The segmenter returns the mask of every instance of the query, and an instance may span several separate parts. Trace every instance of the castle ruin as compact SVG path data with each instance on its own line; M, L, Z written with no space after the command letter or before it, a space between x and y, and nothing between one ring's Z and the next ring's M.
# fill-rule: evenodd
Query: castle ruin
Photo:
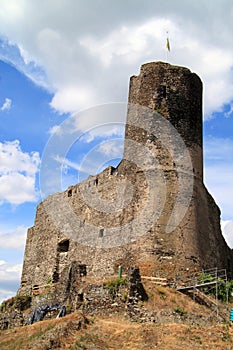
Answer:
M21 284L18 294L31 294L50 281L55 287L67 282L71 277L70 266L76 266L77 275L97 276L102 277L116 274L120 265L125 272L129 266L139 266L142 276L153 276L169 274L171 277L178 273L216 267L227 269L232 276L233 268L233 256L222 235L220 227L220 211L203 183L202 112L202 83L198 76L186 68L174 66L160 61L142 65L139 76L130 77L129 104L125 135L124 157L117 168L109 167L96 176L91 176L81 183L70 187L63 193L55 193L38 205L34 226L28 230ZM86 203L85 198L92 198L92 203Z

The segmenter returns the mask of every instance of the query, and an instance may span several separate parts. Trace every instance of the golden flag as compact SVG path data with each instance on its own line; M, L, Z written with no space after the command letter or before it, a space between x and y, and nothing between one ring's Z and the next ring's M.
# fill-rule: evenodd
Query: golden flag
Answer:
M166 40L166 48L170 53L170 43L168 37Z

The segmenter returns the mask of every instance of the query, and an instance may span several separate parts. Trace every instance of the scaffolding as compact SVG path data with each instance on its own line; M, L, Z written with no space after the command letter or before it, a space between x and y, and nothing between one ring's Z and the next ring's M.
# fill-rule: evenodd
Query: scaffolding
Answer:
M189 276L181 277L176 282L177 286L176 287L177 291L179 291L185 294L192 295L194 301L201 301L209 307L212 311L210 315L206 319L210 318L215 312L219 323L219 315L222 318L226 318L228 314L221 304L219 302L219 286L224 284L226 292L226 303L228 306L229 296L228 286L227 279L227 274L226 269L220 269L216 268L196 272Z

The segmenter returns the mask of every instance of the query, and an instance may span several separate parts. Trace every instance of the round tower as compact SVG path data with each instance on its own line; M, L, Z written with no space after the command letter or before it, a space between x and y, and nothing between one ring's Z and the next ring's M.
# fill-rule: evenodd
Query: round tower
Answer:
M141 66L140 74L137 76L132 76L130 80L129 99L129 104L146 107L155 111L165 118L172 124L183 140L190 153L192 163L193 177L203 180L203 162L202 139L202 83L199 77L188 69L183 67L173 66L167 63L159 62L151 62ZM128 113L125 137L127 139L139 140L140 130L136 130L130 126L133 117L135 117L133 113ZM150 135L144 136L144 138Z

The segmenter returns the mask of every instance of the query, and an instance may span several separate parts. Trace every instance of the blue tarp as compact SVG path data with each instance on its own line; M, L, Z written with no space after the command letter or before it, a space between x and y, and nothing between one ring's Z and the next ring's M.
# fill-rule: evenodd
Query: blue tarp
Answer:
M57 316L57 318L64 317L66 314L66 308L67 307L56 304L54 305L50 304L46 304L48 305L44 305L40 306L34 310L33 314L30 317L27 323L29 325L30 325L36 322L43 320L43 319L46 315L49 312L59 310L59 312Z

